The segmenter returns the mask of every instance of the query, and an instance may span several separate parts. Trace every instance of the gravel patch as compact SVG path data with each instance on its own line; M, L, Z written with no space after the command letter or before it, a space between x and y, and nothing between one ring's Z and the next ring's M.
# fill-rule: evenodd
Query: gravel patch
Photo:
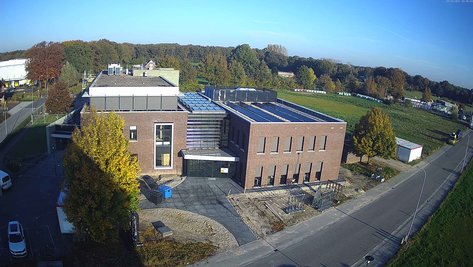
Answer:
M144 229L149 226L154 222L160 221L170 228L173 232L173 237L176 241L191 242L209 242L218 247L220 252L239 246L235 238L226 228L216 221L201 215L187 211L167 208L158 208L156 209L142 210L138 212L140 216L140 229Z

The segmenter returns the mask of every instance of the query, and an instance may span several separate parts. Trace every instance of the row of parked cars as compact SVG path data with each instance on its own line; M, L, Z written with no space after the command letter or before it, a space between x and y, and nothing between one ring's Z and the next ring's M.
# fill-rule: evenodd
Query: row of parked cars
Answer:
M10 252L13 257L23 257L27 256L27 250L25 237L23 228L19 221L10 221L8 224L8 243ZM12 181L10 175L4 171L0 170L0 190L6 190L12 188Z

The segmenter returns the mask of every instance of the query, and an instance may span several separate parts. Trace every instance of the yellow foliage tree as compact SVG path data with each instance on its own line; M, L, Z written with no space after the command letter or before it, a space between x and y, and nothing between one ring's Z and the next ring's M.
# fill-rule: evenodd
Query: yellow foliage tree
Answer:
M64 160L64 167L68 191L64 206L65 213L78 232L86 234L93 240L97 242L104 242L111 239L117 238L119 229L125 229L129 224L130 212L138 209L139 185L137 178L140 169L136 158L132 157L128 150L128 142L123 134L124 120L114 113L100 114L92 111L83 118L82 127L73 132L72 141L67 150Z

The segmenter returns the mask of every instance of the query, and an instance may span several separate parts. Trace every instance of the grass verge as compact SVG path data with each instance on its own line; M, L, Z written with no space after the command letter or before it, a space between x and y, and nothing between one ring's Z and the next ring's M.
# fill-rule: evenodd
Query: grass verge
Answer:
M472 236L473 208L473 164L470 162L467 169L436 212L407 246L403 247L388 265L392 267L403 266L470 266L473 262L473 240Z

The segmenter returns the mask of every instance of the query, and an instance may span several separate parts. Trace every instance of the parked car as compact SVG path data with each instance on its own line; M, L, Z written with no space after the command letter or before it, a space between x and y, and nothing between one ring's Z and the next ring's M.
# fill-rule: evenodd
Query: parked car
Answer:
M26 242L22 225L17 221L10 221L8 224L8 238L9 248L10 252L13 257L25 257L27 254Z
M0 188L4 190L9 189L12 185L11 176L10 178L9 174L1 170L0 171Z

